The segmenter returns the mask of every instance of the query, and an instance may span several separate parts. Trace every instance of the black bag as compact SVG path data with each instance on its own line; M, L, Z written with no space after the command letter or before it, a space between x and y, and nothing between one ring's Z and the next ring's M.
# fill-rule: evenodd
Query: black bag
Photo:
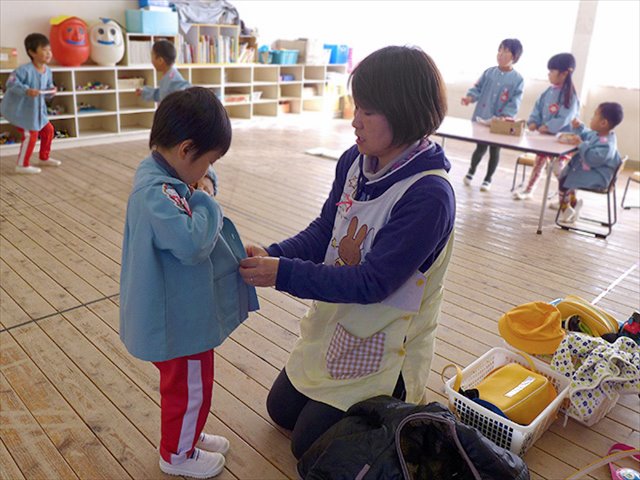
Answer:
M389 396L379 396L353 405L347 412L346 416L318 438L298 462L298 473L304 480L383 480L492 480L529 480L529 473L526 465L520 457L492 443L477 430L461 423L446 407L436 402L425 405L408 404Z

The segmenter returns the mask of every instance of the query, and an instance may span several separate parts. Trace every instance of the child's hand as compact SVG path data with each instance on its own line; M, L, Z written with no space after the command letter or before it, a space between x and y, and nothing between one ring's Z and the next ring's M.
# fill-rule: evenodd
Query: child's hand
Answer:
M269 256L265 249L259 246L253 245L247 245L245 248L248 257L265 257Z
M240 267L239 272L245 282L249 285L264 287L275 286L279 264L279 258L271 257L256 256L244 259L240 261Z
M582 139L577 134L569 139L569 143L577 146L581 144L582 143Z
M461 104L465 106L469 105L471 102L472 104L473 98L470 96L466 96L461 99Z
M37 97L40 93L41 92L37 89L34 89L30 88L26 90L26 95L30 97Z
M575 129L579 128L582 124L582 123L578 118L574 118L571 123L572 127Z
M142 94L142 89L138 88L135 91L135 95L137 96L141 96Z
M538 130L540 133L549 133L549 130L547 126L545 125L543 125L539 127Z
M537 129L537 125L534 123L530 123L528 126L529 131L536 131Z
M214 186L212 181L209 177L205 175L195 184L195 188L203 191L209 195L214 197L215 193Z

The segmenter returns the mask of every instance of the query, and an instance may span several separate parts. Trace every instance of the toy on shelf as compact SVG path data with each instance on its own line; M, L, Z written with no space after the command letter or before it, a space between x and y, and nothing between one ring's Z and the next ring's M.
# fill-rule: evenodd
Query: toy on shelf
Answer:
M65 129L56 129L55 131L54 138L58 139L63 138L69 138L70 136L67 130Z
M8 132L4 131L6 132L0 132L0 145L5 145L13 144L17 143L17 138L13 135Z
M99 112L103 110L94 106L94 105L82 102L77 103L77 108L78 112L86 112L84 113L91 112Z
M56 89L57 93L63 92L66 91L66 87L62 83L58 83L54 82L54 86Z
M86 84L77 86L76 90L81 91L86 91L105 90L109 90L111 89L110 85L97 81L93 81L95 82L87 82Z
M51 46L53 55L57 62L64 66L78 66L86 62L89 57L90 49L87 32L87 25L83 20L77 17L64 15L51 18L50 22L51 26L50 37Z
M124 55L125 48L122 31L120 25L114 20L107 18L100 18L100 23L93 25L90 30L90 36L91 48L90 55L92 60L98 65L113 66L121 60Z
M66 113L66 108L62 105L48 105L47 108L47 114L50 116L62 115L62 114Z

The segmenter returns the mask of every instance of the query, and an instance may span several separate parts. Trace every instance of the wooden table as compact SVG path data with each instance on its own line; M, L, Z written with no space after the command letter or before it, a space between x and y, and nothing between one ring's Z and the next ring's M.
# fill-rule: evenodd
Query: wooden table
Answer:
M446 117L435 134L445 139L450 138L465 141L490 145L524 152L528 152L550 156L553 160L547 164L547 173L539 219L537 234L541 234L549 187L554 164L560 156L568 154L576 150L577 146L560 143L555 136L526 131L522 137L491 133L488 126L465 119L453 117Z

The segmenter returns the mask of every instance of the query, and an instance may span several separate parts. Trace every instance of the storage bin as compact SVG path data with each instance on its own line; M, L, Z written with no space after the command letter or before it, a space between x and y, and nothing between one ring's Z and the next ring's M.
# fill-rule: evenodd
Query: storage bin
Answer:
M118 78L117 83L118 89L124 90L127 89L132 89L143 88L145 79L141 77L135 77L133 78Z
M348 57L349 47L346 45L341 45L325 44L323 48L331 50L331 54L329 60L329 64L342 64L347 63Z
M18 56L17 49L12 47L0 47L0 68L5 69L16 69L18 66Z
M297 62L299 51L297 50L271 50L272 58L272 64L296 64Z
M177 35L178 31L178 16L176 12L153 11L141 10L128 10L125 11L126 26L128 33L141 33L155 35Z
M528 425L521 425L511 421L483 407L469 398L465 397L453 389L455 377L445 382L445 389L449 398L450 406L463 423L476 428L497 445L522 456L549 427L555 420L560 409L568 395L570 383L569 379L560 374L555 372L546 364L534 358L533 362L538 372L548 378L553 384L557 392L557 397ZM463 374L461 388L465 390L473 388L477 385L490 373L498 367L511 363L517 363L529 367L523 357L517 353L503 348L496 347L490 350L463 370Z

